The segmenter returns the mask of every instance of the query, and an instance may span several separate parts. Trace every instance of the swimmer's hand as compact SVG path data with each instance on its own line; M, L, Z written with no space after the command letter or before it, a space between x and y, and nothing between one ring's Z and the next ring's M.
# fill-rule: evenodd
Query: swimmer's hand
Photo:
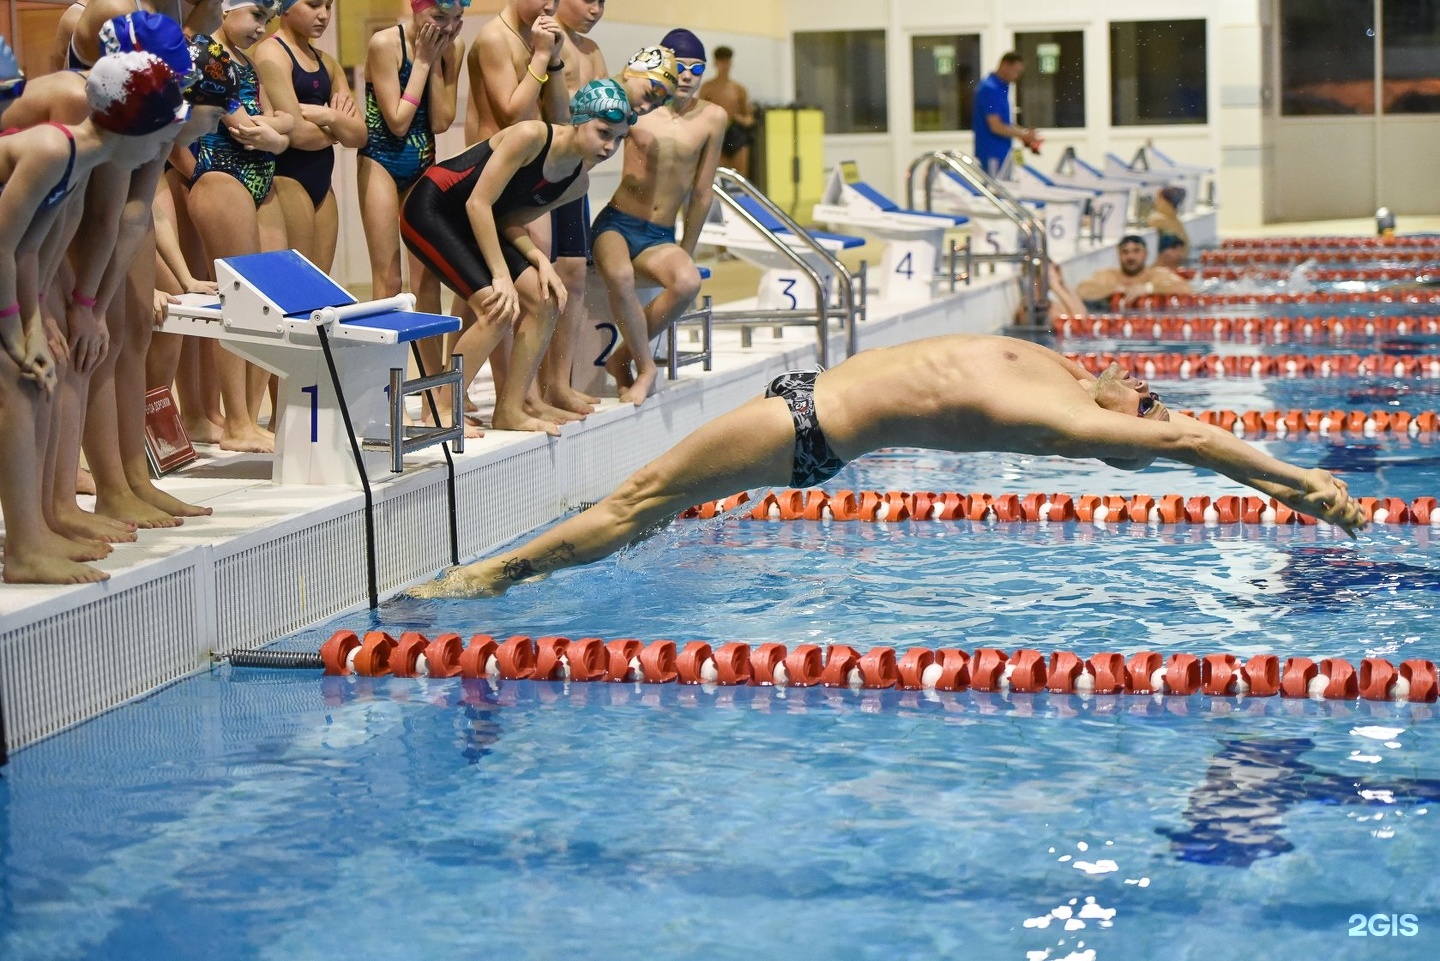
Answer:
M1368 526L1361 507L1349 494L1346 483L1323 469L1306 470L1303 481L1304 490L1289 497L1278 498L1291 508L1341 528L1354 540L1358 531Z
M557 311L563 313L567 302L568 291L564 283L559 277L552 264L547 259L542 261L538 271L538 278L542 299L548 299L552 295L556 298Z

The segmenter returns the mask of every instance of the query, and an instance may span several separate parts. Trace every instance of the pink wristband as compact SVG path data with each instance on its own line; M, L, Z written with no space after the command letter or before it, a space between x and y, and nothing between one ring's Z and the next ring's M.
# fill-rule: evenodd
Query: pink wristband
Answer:
M401 100L409 103L417 107L421 106L421 101L407 93L402 93Z
M20 307L18 302L10 304L10 306L0 310L0 319L4 319L20 314Z
M71 298L72 302L88 309L93 308L97 305L98 301L94 298L87 297L82 295L77 290L72 292Z

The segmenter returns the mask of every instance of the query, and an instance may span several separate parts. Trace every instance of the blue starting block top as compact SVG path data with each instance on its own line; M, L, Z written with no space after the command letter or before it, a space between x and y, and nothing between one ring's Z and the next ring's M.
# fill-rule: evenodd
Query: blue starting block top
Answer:
M881 193L866 182L860 181L848 185L867 200L874 204L883 212L930 217L940 220L945 220L957 226L968 222L968 218L961 215L952 215L927 211L900 208L896 202Z
M397 342L405 343L429 337L458 331L461 325L458 317L403 310L390 310L378 314L362 316L341 321L341 325L385 330L395 332Z
M788 235L792 232L776 217L751 197L743 196L738 199L740 206L752 215L766 229L778 235ZM809 235L818 240L829 241L847 249L864 245L865 241L863 237L830 233L822 231L810 230Z
M358 301L331 278L296 251L288 249L222 259L235 271L252 284L266 297L273 301L286 316L308 315L316 309L351 305Z

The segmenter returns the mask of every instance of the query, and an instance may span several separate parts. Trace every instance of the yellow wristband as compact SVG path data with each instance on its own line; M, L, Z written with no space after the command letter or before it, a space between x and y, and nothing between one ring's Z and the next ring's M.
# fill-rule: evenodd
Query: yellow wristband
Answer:
M542 85L546 83L548 79L548 73L543 76L536 73L531 65L527 62L527 70L532 77L537 80L538 83Z

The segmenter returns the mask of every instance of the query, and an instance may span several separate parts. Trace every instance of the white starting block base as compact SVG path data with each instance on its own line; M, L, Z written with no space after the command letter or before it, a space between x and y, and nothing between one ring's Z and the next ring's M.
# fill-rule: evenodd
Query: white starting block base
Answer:
M168 333L210 337L230 351L279 376L272 481L277 484L361 485L341 406L348 407L356 438L390 444L389 387L391 368L407 369L409 342L459 330L459 318L415 312L411 294L362 304L296 251L286 250L215 261L220 300L203 295L188 295L171 308L162 329ZM383 449L363 454L367 475L389 470L390 453ZM320 329L328 336L342 397L336 392L321 344Z
M757 308L764 310L813 310L817 308L815 283L809 274L796 266L795 261L750 223L729 212L725 204L717 201L701 231L699 243L719 247L760 268L763 272L757 291ZM835 291L834 269L826 257L818 253L804 240L791 233L782 222L748 197L740 197L739 202L771 236L784 243L789 250L820 277L823 296L829 299ZM807 230L808 237L830 254L865 245L864 237Z

